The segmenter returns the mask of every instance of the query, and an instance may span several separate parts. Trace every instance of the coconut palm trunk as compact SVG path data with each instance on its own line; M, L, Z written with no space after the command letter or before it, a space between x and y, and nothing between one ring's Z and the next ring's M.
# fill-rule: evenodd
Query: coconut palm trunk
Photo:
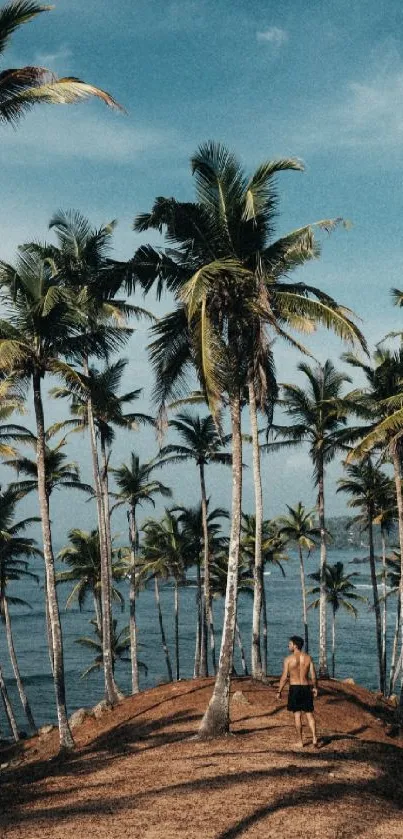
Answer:
M200 674L200 654L201 642L202 600L201 572L200 567L200 559L198 558L196 566L197 583L196 598L196 639L195 646L194 667L193 678L199 678Z
M174 604L175 626L175 661L176 681L180 681L180 665L179 642L179 588L177 578L174 581Z
M2 601L3 613L5 622L7 642L10 658L20 699L24 712L32 733L35 733L37 729L27 695L26 695L23 683L21 677L17 658L14 645L8 603L6 595L3 593Z
M308 631L307 608L305 576L304 562L302 549L301 545L298 546L299 552L300 573L301 583L302 605L303 616L304 632L304 640L306 653L310 652L309 651L309 638Z
M101 561L101 601L103 662L105 689L105 698L112 706L119 702L120 697L114 677L114 669L112 651L111 596L110 572L105 522L106 521L97 449L95 426L91 397L89 395L87 405L88 423L90 436L93 473L97 506ZM88 375L88 367L86 363L84 369Z
M166 639L163 623L162 612L161 608L159 586L157 576L155 576L154 580L155 594L155 598L157 606L158 615L161 637L162 645L165 657L168 674L169 681L172 682L173 680L173 674L169 650Z
M403 505L402 486L401 463L401 454L400 447L397 443L393 449L392 453L396 493L398 516L399 541L400 549L400 558L401 562L399 592L398 596L399 602L399 616L400 630L401 652L401 667L403 660ZM402 679L399 711L400 721L403 714L403 681Z
M267 677L268 669L268 631L267 608L266 594L265 587L263 566L262 569L262 618L263 640L263 650L262 665L263 675Z
M369 555L371 582L373 594L373 603L375 615L376 627L376 636L380 691L385 694L385 685L383 665L382 642L382 623L376 572L375 552L374 548L373 527L374 511L371 503L368 508L368 523L369 545Z
M237 604L237 593L241 522L242 474L242 452L240 399L239 394L231 399L232 463L232 506L230 544L224 618L219 664L213 694L200 726L199 736L204 738L226 734L229 730L229 712L230 682L233 665L233 657Z
M245 652L242 640L242 638L239 626L238 621L236 621L236 636L241 658L242 671L244 676L248 676L248 670L246 660Z
M255 502L255 552L253 573L254 577L254 592L252 626L252 640L251 657L252 677L261 680L263 676L260 630L262 606L262 569L262 536L263 506L258 429L256 396L253 382L249 382L249 408L252 437L253 467Z
M102 632L102 613L100 600L97 592L94 592L93 598L94 610L97 627L100 633Z
M42 529L46 579L46 585L51 629L54 670L53 674L60 741L61 748L70 749L75 745L69 727L66 707L62 633L57 595L52 539L49 510L49 501L46 488L45 453L45 429L41 388L41 373L35 369L33 376L34 408L35 412L37 435L37 469L39 504Z
M210 645L210 649L212 664L214 675L216 675L217 669L216 663L215 640L215 636L214 621L212 604L212 600L210 597L209 610L209 623Z
M131 666L132 680L132 693L135 694L139 693L138 647L137 638L136 607L136 559L138 536L137 532L135 508L133 507L128 511L129 531L129 535L131 551L131 564L132 566L130 575L129 598L129 621L130 643Z
M382 607L382 667L384 684L386 689L387 657L387 578L386 555L386 541L384 528L381 525L382 555L382 600L383 598Z
M332 678L335 678L335 656L336 636L335 626L336 618L336 613L335 609L332 609Z
M199 462L199 468L201 492L202 525L203 531L203 570L204 574L203 587L203 601L201 631L200 676L204 677L208 676L208 657L207 653L208 647L208 610L210 599L210 584L209 561L209 543L207 513L207 501L205 481L204 464Z
M327 552L325 517L324 471L323 456L320 455L318 459L318 511L320 534L320 595L319 618L319 676L322 678L328 678L327 650L327 620L326 576Z
M53 644L52 639L51 623L50 619L49 608L49 603L48 599L47 590L46 574L45 573L44 582L45 608L46 633L47 635L48 651L51 669L52 676L54 676Z
M104 514L105 520L105 535L109 569L109 586L111 589L111 582L112 574L111 570L112 562L112 542L110 516L109 491L108 470L108 461L105 442L101 436L101 456L102 460L101 481Z
M15 742L18 742L20 738L16 721L12 706L9 698L1 666L0 667L0 691L4 705L6 716Z
M394 692L395 683L397 678L396 669L398 654L400 624L401 605L399 594L398 593L397 601L397 605L395 627L392 651L391 660L390 672L389 679L389 696Z

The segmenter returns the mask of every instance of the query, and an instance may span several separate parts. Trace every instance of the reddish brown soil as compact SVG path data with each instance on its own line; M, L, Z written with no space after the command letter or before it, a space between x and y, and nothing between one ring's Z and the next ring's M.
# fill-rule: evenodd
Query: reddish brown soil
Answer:
M292 720L283 702L276 702L274 687L236 679L231 690L243 692L243 698L231 702L232 735L203 743L192 738L212 690L212 679L164 685L127 700L98 720L88 719L75 732L77 748L70 756L58 759L56 732L27 742L22 753L1 754L1 762L10 762L0 773L0 839L127 839L210 839L319 837L323 839L381 839L403 839L403 740L391 737L392 710L365 689L330 681L322 684L317 710L321 743L319 751L307 744L302 752L294 751Z

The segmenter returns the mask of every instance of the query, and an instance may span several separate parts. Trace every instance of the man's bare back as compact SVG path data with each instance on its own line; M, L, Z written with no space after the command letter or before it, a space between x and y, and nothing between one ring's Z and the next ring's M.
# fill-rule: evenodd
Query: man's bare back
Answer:
M310 655L299 651L294 653L286 658L284 664L288 674L290 685L309 685L312 678L313 663Z

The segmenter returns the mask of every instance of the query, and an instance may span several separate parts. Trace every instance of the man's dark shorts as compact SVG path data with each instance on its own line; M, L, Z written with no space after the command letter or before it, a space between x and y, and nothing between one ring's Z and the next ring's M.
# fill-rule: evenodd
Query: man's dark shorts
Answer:
M306 685L290 685L289 689L288 698L287 709L293 713L301 711L310 713L314 711L313 698L311 687Z

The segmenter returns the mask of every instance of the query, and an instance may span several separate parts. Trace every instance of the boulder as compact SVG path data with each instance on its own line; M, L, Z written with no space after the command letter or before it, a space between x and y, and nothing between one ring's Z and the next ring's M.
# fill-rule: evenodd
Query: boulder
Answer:
M350 677L349 677L342 680L342 683L347 684L349 684L354 685L355 683L354 679Z
M40 728L39 727L38 734L41 736L45 736L49 734L57 727L51 724L47 724L49 725L45 725Z
M392 694L389 698L389 703L395 708L397 708L399 705L399 698L396 694Z
M81 708L73 712L69 719L69 724L71 729L74 729L82 724L84 721L92 712L85 708Z
M244 695L242 691L235 691L232 697L232 701L236 703L244 704L249 705L250 703L246 696Z
M104 715L104 714L112 709L111 705L108 701L104 699L97 704L92 710L92 713L95 718L98 719Z

